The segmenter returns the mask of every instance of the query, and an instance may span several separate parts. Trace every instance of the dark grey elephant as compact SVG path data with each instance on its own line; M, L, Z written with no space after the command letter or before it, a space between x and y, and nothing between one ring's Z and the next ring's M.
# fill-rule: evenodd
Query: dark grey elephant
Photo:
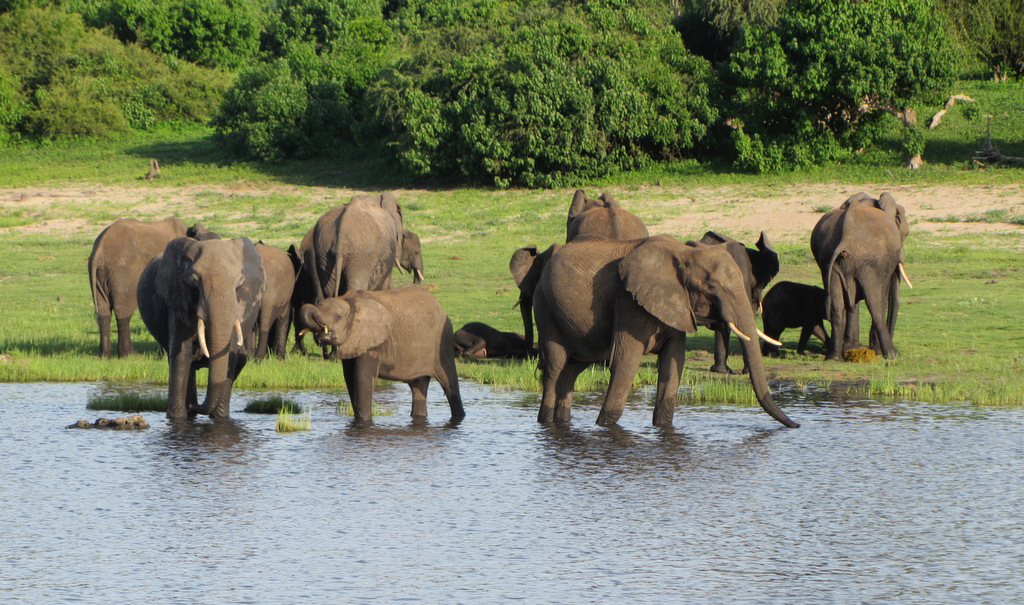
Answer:
M261 257L249 238L199 241L188 238L176 238L169 243L162 254L151 261L143 272L137 290L141 318L155 338L168 352L169 376L167 417L175 419L202 413L214 418L229 416L229 405L233 383L246 363L265 286L265 276ZM209 367L208 386L204 403L200 405L197 398L195 372L202 367Z
M876 200L863 192L850 197L838 207L822 216L811 233L811 249L820 270L827 299L827 317L833 326L827 359L841 360L845 351L859 346L859 324L858 303L863 299L871 316L870 346L879 354L891 358L898 353L893 341L899 306L899 285L902 277L910 285L904 269L904 242L910 230L905 208L897 203L889 193L883 193Z
M547 262L534 296L543 387L539 422L568 422L576 377L590 364L610 361L610 383L597 422L603 426L618 422L643 355L651 352L658 355L658 383L653 420L657 426L672 423L686 348L686 333L696 331L697 325L721 321L740 336L753 390L764 411L787 427L798 427L773 401L755 334L757 330L741 272L724 247L682 242L667 236L654 236L644 240L618 241L587 239L567 243Z
M626 240L649 237L649 231L641 219L631 212L622 209L614 198L606 192L596 199L589 199L581 188L575 192L568 214L566 243L580 237L596 237L615 240Z
M533 310L533 296L544 267L556 251L561 248L562 244L554 244L542 252L538 252L537 246L530 245L519 249L511 256L509 268L515 282L521 291L516 303L520 309L524 327L524 334L527 349L534 349Z
M455 350L458 355L469 357L484 358L507 358L520 359L536 355L536 346L528 345L524 335L513 332L504 332L482 322L469 322L454 333Z
M111 317L116 318L118 357L124 357L133 353L130 329L130 320L138 306L136 292L140 275L151 259L160 254L171 240L184 236L207 239L218 237L200 224L187 228L180 218L170 217L159 221L145 222L128 218L119 219L104 229L96 238L88 263L91 290L100 336L100 355L105 358L112 358L111 327Z
M755 314L759 312L763 301L763 290L781 269L778 255L770 243L767 235L763 230L754 248L747 247L738 240L709 230L705 233L700 242L710 245L722 246L730 255L740 269L744 285L744 290ZM730 329L719 321L710 326L716 333L715 341L714 362L711 371L721 373L733 373L727 364L730 334Z
M459 419L465 416L459 388L454 355L454 344L451 322L439 303L424 287L412 285L384 291L351 291L342 296L329 298L315 305L304 305L296 321L305 329L313 332L317 344L336 347L342 360L345 381L357 422L372 420L371 405L374 388L378 378L406 382L412 390L412 417L421 419L427 416L426 396L430 378L437 380L446 395L453 419Z
M380 194L358 195L347 204L332 209L320 217L312 231L309 248L300 247L303 257L303 270L307 271L316 285L316 301L338 296L352 290L381 290L390 288L392 270L402 256L402 244L404 232L402 210L391 192Z
M763 306L763 331L770 339L779 340L783 331L788 328L801 328L797 351L802 355L812 334L823 342L827 350L830 340L824 326L826 315L826 293L821 287L788 281L782 281L773 286L764 297ZM779 347L769 342L762 342L762 355L778 355Z
M285 359L286 345L292 314L292 299L297 275L300 269L300 262L297 257L282 249L264 244L261 240L254 245L261 258L265 274L265 287L260 306L256 327L255 349L254 358L261 361L271 350L278 359Z

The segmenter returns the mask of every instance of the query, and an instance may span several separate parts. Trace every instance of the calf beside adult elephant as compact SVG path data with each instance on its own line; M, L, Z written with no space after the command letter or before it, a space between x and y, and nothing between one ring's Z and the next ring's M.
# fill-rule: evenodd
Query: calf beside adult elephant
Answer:
M130 331L130 320L138 306L136 292L140 275L151 259L163 252L167 243L178 237L191 237L197 239L210 239L219 237L198 223L187 229L182 219L170 217L159 221L146 222L128 218L119 219L107 227L97 236L88 261L89 276L96 319L100 334L100 355L105 358L112 358L111 327L111 318L116 318L117 334L117 353L120 358L134 353Z
M813 229L810 242L812 252L820 269L827 298L827 317L833 326L827 359L841 360L845 351L859 346L858 302L864 300L871 318L870 343L875 352L890 358L898 353L893 341L899 306L899 285L902 277L910 285L904 270L904 243L909 231L909 224L904 207L896 203L890 194L882 193L876 200L863 192L850 197L838 207L822 216Z
M438 381L449 403L452 419L459 419L465 416L459 388L454 353L453 331L449 318L436 299L424 287L413 285L384 291L351 291L342 296L326 299L315 305L307 304L302 307L296 322L305 330L312 331L319 346L335 346L342 361L345 381L356 420L371 421L372 394L378 378L406 382L412 390L412 417L421 419L427 416L426 397L430 377Z
M245 365L252 346L253 331L265 287L265 274L261 258L254 245L248 238L200 241L182 237L172 240L161 255L151 260L141 275L137 290L140 315L157 342L168 351L168 417L177 419L202 413L214 418L229 416L229 405L233 383ZM204 403L198 404L195 373L201 367L209 367L208 386Z
M736 263L723 247L692 243L685 244L667 236L655 236L643 240L617 241L590 239L567 243L547 262L533 297L538 333L543 392L538 421L569 421L575 379L590 364L610 361L610 382L597 423L605 426L619 420L643 354L658 354L658 383L653 420L656 425L672 423L685 356L686 333L696 331L697 326L720 321L740 336L751 383L762 409L785 426L798 427L773 401L756 338L757 329L743 278Z
M820 287L788 281L777 282L764 297L763 306L763 322L765 335L773 339L779 339L786 328L801 328L797 349L797 354L803 354L811 336L815 336L824 344L827 351L830 340L824 326L827 304L825 291ZM780 346L767 341L762 343L762 355L778 355Z
M286 354L286 344L292 316L292 301L297 275L300 269L300 260L288 251L272 246L266 245L261 241L254 244L261 258L265 274L265 290L261 300L256 327L255 349L254 358L261 361L270 350L278 359L284 359Z

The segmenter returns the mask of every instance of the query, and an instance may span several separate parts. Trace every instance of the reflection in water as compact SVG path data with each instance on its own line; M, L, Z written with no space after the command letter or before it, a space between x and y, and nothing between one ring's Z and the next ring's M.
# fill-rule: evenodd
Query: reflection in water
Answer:
M1024 411L864 401L810 388L785 391L776 397L803 425L794 431L779 426L758 408L681 407L672 427L651 427L649 398L640 393L628 406L618 427L593 426L601 399L581 397L570 425L536 424L537 395L494 390L464 383L467 419L453 424L441 389L431 388L427 421L411 420L405 384L376 391L379 405L398 412L360 425L338 412L339 392L285 393L311 410L312 431L276 434L273 417L241 413L247 394L236 392L231 420L170 423L160 414L145 414L153 428L144 432L70 431L61 428L81 417L92 385L0 385L0 413L7 455L0 480L0 544L4 545L0 598L3 602L72 600L88 602L364 602L372 599L456 602L519 600L530 602L879 602L1015 602L1024 597L1017 574L1024 565L1024 486L1016 479L1024 475Z

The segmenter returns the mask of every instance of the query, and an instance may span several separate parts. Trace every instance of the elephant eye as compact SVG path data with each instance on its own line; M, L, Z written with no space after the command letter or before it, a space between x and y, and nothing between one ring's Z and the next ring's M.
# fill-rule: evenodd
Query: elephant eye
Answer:
M195 286L200 282L200 278L198 274L194 273L189 273L186 277L186 282L190 285Z

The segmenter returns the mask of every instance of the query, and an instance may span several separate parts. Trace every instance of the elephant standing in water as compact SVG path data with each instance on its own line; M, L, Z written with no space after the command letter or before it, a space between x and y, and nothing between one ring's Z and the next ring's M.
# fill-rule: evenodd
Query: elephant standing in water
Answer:
M899 306L899 286L902 277L912 287L904 269L904 243L909 231L909 224L904 207L896 203L891 194L883 193L876 200L863 192L851 197L838 207L822 216L813 229L810 242L812 252L820 269L827 298L827 317L833 326L827 357L831 360L841 360L845 351L859 346L859 325L858 302L864 299L872 321L870 343L875 352L891 359L898 353L893 341Z
M178 238L171 241L161 255L151 261L143 272L137 290L141 317L155 338L168 352L168 418L176 419L203 413L213 418L229 416L229 404L233 383L245 365L252 343L253 331L265 286L265 275L261 258L250 239L197 241L187 238ZM204 404L198 405L195 372L202 367L209 367L208 386Z
M575 192L568 214L566 243L581 237L596 237L615 240L627 240L649 237L649 232L642 220L634 214L621 208L615 199L610 194L604 193L597 199L588 198L581 188Z
M218 237L197 223L188 229L180 218L170 217L159 221L147 222L126 218L119 219L104 229L97 237L90 255L88 265L91 290L100 336L100 355L105 358L112 358L111 327L111 317L116 318L118 357L125 357L133 353L130 329L130 320L138 306L136 291L140 275L150 260L160 254L171 240L184 236L209 239Z
M315 305L307 304L302 307L296 322L305 330L313 332L316 342L322 346L335 346L342 360L344 376L356 421L372 421L372 395L378 378L406 382L412 390L412 415L414 419L423 419L427 416L426 395L431 376L438 381L448 400L452 419L459 419L465 416L459 388L454 353L454 342L451 322L437 300L423 286L412 285L385 291L351 291L342 296L329 298Z
M643 354L658 354L658 383L653 420L655 426L672 423L685 355L686 332L695 332L698 324L722 322L740 337L752 387L763 410L788 428L800 426L785 415L772 398L756 338L758 331L740 270L725 248L694 243L684 244L668 236L655 236L643 240L619 241L588 239L567 243L548 261L534 295L543 391L539 422L568 422L576 377L590 364L610 361L610 382L597 423L605 426L618 422Z

